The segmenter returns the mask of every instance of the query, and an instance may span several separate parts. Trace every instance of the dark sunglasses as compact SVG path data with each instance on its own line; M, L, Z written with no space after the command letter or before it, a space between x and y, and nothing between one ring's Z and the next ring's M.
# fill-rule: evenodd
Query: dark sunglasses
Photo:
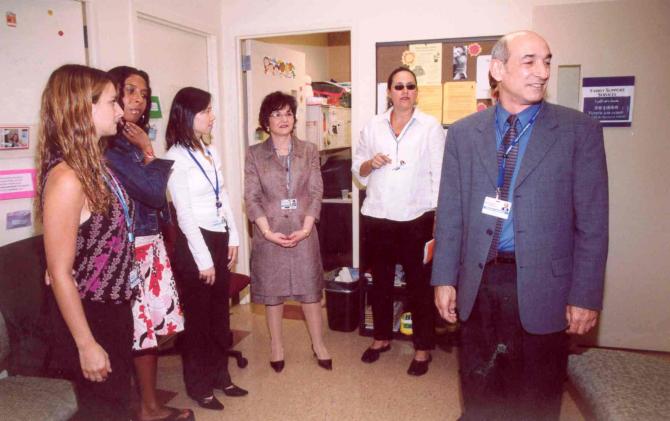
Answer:
M393 89L397 91L401 91L405 88L410 91L412 91L416 89L418 85L411 83L404 85L401 83L399 83L395 85L394 84Z

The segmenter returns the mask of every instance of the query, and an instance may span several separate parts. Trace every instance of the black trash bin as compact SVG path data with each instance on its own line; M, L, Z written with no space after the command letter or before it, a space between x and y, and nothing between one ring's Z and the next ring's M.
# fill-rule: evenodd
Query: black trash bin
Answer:
M360 293L359 280L352 283L346 283L334 281L326 281L326 297L328 324L331 330L346 332L350 332L356 329L359 323L360 306Z

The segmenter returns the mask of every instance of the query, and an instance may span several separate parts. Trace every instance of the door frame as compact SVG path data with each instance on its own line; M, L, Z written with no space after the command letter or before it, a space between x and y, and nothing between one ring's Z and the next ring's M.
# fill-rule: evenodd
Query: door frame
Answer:
M238 115L237 128L238 134L246 133L247 129L246 121L247 117L245 76L242 70L243 45L245 41L263 38L319 34L337 32L350 32L350 70L353 80L353 71L355 67L354 44L354 30L350 25L340 27L330 27L326 28L298 30L286 32L264 32L245 35L235 37L236 55L235 62L236 66L237 98L237 107ZM359 218L358 211L353 211L359 209L358 190L356 184L352 183L352 263L353 267L359 267ZM244 252L239 255L250 256L250 226L244 213L245 220L240 229L240 244ZM245 136L238 136L239 162L244 163L247 145ZM352 101L352 131L354 126L353 121L355 115L354 108L355 101ZM354 147L354 137L352 133L352 156ZM249 266L248 259L246 259L247 269Z

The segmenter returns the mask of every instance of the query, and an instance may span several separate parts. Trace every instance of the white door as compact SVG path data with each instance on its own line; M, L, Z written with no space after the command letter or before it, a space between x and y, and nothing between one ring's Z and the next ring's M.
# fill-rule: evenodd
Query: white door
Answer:
M250 56L250 69L246 71L247 124L247 144L251 145L257 143L261 140L256 131L258 127L258 115L263 98L268 94L275 91L280 91L292 95L297 99L300 86L304 82L305 68L305 54L287 48L252 40L246 40L244 43L245 55ZM305 139L305 104L298 103L296 135L301 139Z
M191 86L209 91L207 37L195 31L190 31L142 17L138 17L138 22L136 43L137 47L137 66L149 74L153 96L158 96L162 112L162 118L150 120L156 126L157 134L154 144L154 150L159 157L165 153L165 130L167 125L171 103L178 90L184 87Z

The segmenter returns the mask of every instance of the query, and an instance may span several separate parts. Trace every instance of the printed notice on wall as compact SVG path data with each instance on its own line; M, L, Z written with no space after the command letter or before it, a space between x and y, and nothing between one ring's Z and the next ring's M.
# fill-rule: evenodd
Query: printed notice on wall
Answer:
M413 44L409 46L409 51L403 54L403 63L409 66L412 71L416 74L417 82L420 86L427 85L441 85L442 81L442 43L433 43L431 44Z
M35 169L21 169L19 170L10 170L0 171L0 200L23 198L32 198L35 194Z
M460 82L446 82L443 86L443 107L442 124L451 124L457 120L477 111L477 104L475 96L475 87L476 83L472 81L462 81Z
M632 120L635 76L625 76L623 77L601 77L583 78L582 90L583 102L583 112L601 122L602 126L619 127L627 127L631 126Z

